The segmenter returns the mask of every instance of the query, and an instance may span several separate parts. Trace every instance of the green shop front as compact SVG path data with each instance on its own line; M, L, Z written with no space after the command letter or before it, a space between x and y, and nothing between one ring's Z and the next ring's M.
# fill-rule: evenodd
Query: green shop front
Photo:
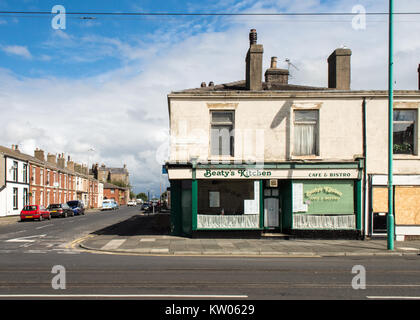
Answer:
M172 234L194 237L215 232L219 234L239 235L246 233L257 235L267 231L293 234L328 233L334 237L344 233L358 235L361 230L362 213L361 196L361 181L363 163L358 161L343 163L290 163L255 165L234 165L222 164L216 165L194 164L185 165L167 164L167 168L171 187L171 224Z

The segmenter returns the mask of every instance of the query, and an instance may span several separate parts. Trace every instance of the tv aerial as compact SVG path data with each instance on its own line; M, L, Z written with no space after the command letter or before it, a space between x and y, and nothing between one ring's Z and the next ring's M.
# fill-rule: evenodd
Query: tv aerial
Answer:
M288 67L287 66L289 73L289 78L293 78L293 77L290 73L290 71L291 67L295 68L298 72L299 70L299 68L295 65L293 64L289 58L286 58L285 61L287 63Z

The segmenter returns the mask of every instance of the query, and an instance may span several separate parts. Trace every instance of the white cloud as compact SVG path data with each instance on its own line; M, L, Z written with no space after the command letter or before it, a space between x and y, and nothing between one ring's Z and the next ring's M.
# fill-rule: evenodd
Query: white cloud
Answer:
M32 55L31 54L26 46L12 45L8 45L10 46L2 46L1 49L8 54L15 55L22 57L26 59L32 59Z

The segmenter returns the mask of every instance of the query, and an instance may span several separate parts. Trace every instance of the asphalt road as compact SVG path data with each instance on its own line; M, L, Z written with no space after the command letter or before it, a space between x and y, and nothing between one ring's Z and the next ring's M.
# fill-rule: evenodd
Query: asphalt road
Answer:
M0 299L42 299L46 298L85 299L214 299L220 300L233 299L277 300L282 299L366 299L370 300L385 299L407 299L420 298L420 256L301 258L274 258L150 256L103 254L71 249L69 243L90 233L130 218L139 213L138 208L122 208L117 211L91 213L81 216L38 222L26 222L0 227ZM365 288L355 289L351 286L355 276L362 276L362 273L352 273L352 268L357 265L362 265L365 271ZM65 278L61 277L60 284L65 284L65 289L54 289L53 284L57 284L57 274L63 277L64 273L52 273L53 266L62 266L65 271Z

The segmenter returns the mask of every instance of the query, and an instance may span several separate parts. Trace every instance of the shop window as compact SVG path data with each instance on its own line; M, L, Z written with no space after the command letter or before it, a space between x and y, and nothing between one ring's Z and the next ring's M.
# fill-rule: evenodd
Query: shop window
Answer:
M259 194L259 181L251 180L246 181L242 180L234 181L208 180L200 180L198 183L198 208L197 227L203 229L209 228L213 229L222 228L259 228L259 213L260 209Z
M394 110L393 115L393 154L414 154L415 146L415 130L417 114L416 110Z
M318 155L318 110L294 110L294 143L293 154L297 156L314 155Z
M211 111L211 128L210 149L211 155L216 156L234 156L234 111Z

